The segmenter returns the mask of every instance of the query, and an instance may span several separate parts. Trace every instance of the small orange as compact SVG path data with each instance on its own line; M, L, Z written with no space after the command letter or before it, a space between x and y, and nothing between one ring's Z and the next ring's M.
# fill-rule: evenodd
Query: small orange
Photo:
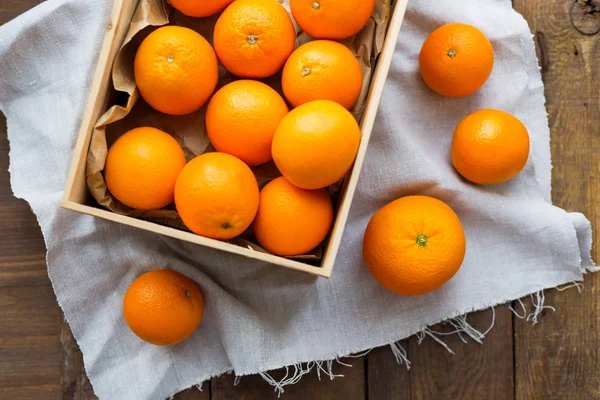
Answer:
M332 101L326 100L319 100L303 104L290 112L282 121L277 130L273 139L272 153L275 164L283 175L293 184L304 189L320 189L340 181L350 169L356 157L360 141L360 129L352 114L342 106Z
M352 52L345 46L337 42L326 40L317 40L306 43L294 51L284 66L282 77L282 87L285 95L289 102L295 107L313 100L332 100L349 109L354 105L360 94L362 86L362 72L360 64Z
M294 18L303 31L307 33L314 38L323 39L342 40L354 35L360 31L367 23L373 12L375 4L375 0L290 0L290 7Z
M430 88L439 94L451 97L460 97L470 95L479 89L487 80L492 72L494 61L494 53L491 43L481 31L470 25L458 23L451 23L438 28L426 39L421 50L419 58L420 71L423 79Z
M451 208L440 200L424 196L410 196L393 201L375 213L367 226L363 243L363 254L366 265L378 282L390 291L407 296L414 296L427 293L445 284L461 268L466 252L466 240L460 220Z
M206 119L206 127L211 142L218 151L234 155L249 165L254 167L272 160L271 149L273 137L279 124L288 112L288 108L282 97L272 88L261 82L249 80L239 80L226 85L215 94L208 105Z
M236 76L247 78L264 78L275 74L281 69L294 48L296 36L294 25L285 8L277 0L237 0L228 7L219 18L215 26L214 35L214 46L219 59L225 68Z
M304 190L293 185L283 177L279 177L266 185L261 192L259 210L253 225L253 229L258 241L265 249L274 254L282 256L293 256L305 254L318 246L326 237L331 227L333 219L333 209L331 200L325 189L313 190Z
M215 239L227 240L239 235L245 231L251 224L258 210L259 198L259 188L255 177L249 167L236 157L223 153L206 153L191 160L182 171L175 185L175 202L177 210L182 220L188 228L196 234Z
M160 209L172 203L174 198L174 186L179 174L186 164L185 154L176 140L168 134L155 128L141 127L132 130L120 136L109 149L104 171L104 175L107 186L112 195L121 202L130 207L142 210Z
M197 18L210 16L222 11L235 0L169 0L169 3L177 10L186 15Z
M165 269L152 271L144 274L137 278L128 289L124 297L123 306L124 317L130 329L141 339L154 345L165 346L173 345L187 339L199 327L204 311L204 303L202 293L196 284L185 276L175 271Z
M473 113L463 119L456 128L453 138L451 149L451 156L454 167L465 179L478 184L486 185L502 183L513 178L523 169L528 160L530 148L530 140L528 132L522 122L512 115L502 111L493 109L485 109Z
M198 33L190 29L177 26L165 26L154 31L143 41L138 50L135 58L134 67L135 79L141 95L150 106L161 112L173 115L182 115L192 113L203 106L215 90L219 76L217 59L214 50L206 40Z

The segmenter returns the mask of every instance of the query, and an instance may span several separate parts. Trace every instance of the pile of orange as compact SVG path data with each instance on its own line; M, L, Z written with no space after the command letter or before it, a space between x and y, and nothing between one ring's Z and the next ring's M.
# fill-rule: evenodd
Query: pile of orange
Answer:
M355 54L339 41L357 33L369 22L376 0L290 0L291 15L302 30L315 39L295 49L297 32L291 16L277 0L170 0L174 8L191 17L205 17L219 13L211 43L192 29L171 25L156 29L142 42L135 57L134 74L140 94L149 105L163 113L174 115L191 114L206 105L206 130L216 152L202 154L187 162L182 148L170 134L146 126L122 135L110 148L105 169L105 180L112 195L126 205L143 211L167 207L173 202L183 222L192 232L212 239L228 240L249 231L266 251L282 256L307 255L325 240L333 224L334 208L326 188L342 180L354 163L360 141L360 127L350 111L363 90L363 73ZM427 196L410 196L395 201L376 212L365 230L363 256L370 271L383 286L402 295L421 295L442 286L459 270L466 253L465 233L457 215L445 203ZM450 155L455 168L465 179L478 184L497 184L512 178L525 166L529 152L529 137L525 126L510 114L497 110L483 110L466 117L456 128ZM202 317L203 298L196 284L176 272L163 270L147 273L134 282L124 298L124 317L133 331L144 340L159 345L175 344L194 332ZM434 31L424 43L419 59L420 71L425 84L442 96L459 97L472 94L485 84L493 69L494 55L491 43L481 31L467 24L448 24ZM260 189L252 168L273 161L282 175ZM219 78L219 63L237 79L216 91ZM260 80L280 73L282 94Z
M363 71L355 54L339 41L355 35L368 23L374 9L375 0L290 0L291 15L278 0L170 0L171 5L186 16L201 18L218 14L211 43L196 31L180 26L164 26L153 31L141 43L134 60L134 75L141 97L157 111L176 116L192 113L206 107L205 130L215 150L187 160L180 144L170 134L151 127L141 127L123 134L109 149L104 174L108 189L115 199L134 209L151 210L174 206L185 225L194 233L216 240L228 240L243 234L249 235L268 252L282 256L296 256L311 253L325 240L333 224L334 208L327 188L343 179L353 165L360 143L360 127L350 110L360 97L363 86ZM124 307L125 319L133 331L144 340L159 345L175 344L196 330L202 315L202 297L193 282L175 272L164 270L145 274L133 283L125 298ZM272 161L283 176L273 180L260 189L252 168ZM302 30L316 39L296 48L297 33L292 17ZM219 78L219 63L234 77L233 81L217 89ZM259 81L280 73L282 85L275 88Z

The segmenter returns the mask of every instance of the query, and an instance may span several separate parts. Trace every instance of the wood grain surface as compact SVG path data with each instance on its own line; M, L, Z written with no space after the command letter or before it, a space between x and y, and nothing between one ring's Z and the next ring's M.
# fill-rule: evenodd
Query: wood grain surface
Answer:
M337 366L334 371L346 376L335 380L310 374L294 386L286 387L283 399L516 399L600 399L600 304L598 300L599 275L588 275L581 295L573 289L564 292L546 291L546 302L556 307L556 312L546 312L536 326L514 317L506 305L495 309L496 324L482 345L471 342L466 346L454 335L444 339L456 354L452 357L442 346L427 338L419 345L415 336L402 342L412 363L410 371L397 363L389 348L374 349L367 357L344 360L354 367ZM58 307L46 272L44 242L35 218L26 203L13 197L10 189L8 169L8 144L4 119L0 116L0 263L0 399L94 399L93 391L85 375L81 353ZM600 35L600 3L596 0L513 0L514 7L528 20L535 37L545 85L552 137L553 173L553 200L559 207L584 212L596 228L600 219L600 207L597 202L600 192ZM233 376L225 375L203 384L203 392L194 387L176 396L179 400L269 399L277 397L272 388L257 376L245 377L235 386ZM0 25L42 2L41 0L0 0ZM492 320L492 310L469 315L469 323L484 331ZM595 238L593 256L598 261L599 239ZM449 328L442 324L434 329L442 330ZM272 374L279 377L283 370Z

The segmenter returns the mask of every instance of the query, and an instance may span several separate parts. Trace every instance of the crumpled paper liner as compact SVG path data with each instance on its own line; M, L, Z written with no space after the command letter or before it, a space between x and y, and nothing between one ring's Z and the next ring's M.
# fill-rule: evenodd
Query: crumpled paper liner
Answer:
M109 108L98 120L93 133L87 159L86 174L88 187L94 199L102 206L116 213L155 222L184 230L188 230L182 222L173 204L164 209L147 211L135 210L121 203L111 195L107 188L103 175L108 149L120 135L134 128L145 126L155 127L173 135L182 147L188 160L207 151L214 151L205 129L206 105L196 112L185 116L169 116L153 109L139 96L134 77L134 60L138 47L154 27L168 24L188 27L198 32L212 44L213 29L219 15L206 18L190 18L174 10L166 0L141 0L132 20L123 45L115 60L112 73L114 89ZM391 0L377 0L372 17L363 30L356 35L342 42L354 52L360 62L363 73L363 87L357 102L351 111L357 120L361 120L377 58L383 48L391 11ZM253 169L260 187L280 175L272 162ZM255 243L251 231L231 241L231 243L262 252L267 252ZM217 90L236 78L220 66L220 74ZM322 251L321 246L311 254L291 258L313 262L321 259ZM280 73L263 81L282 94ZM313 39L300 30L294 21L297 32L296 47ZM335 204L342 186L340 182L328 189ZM289 11L289 0L278 0L285 8Z

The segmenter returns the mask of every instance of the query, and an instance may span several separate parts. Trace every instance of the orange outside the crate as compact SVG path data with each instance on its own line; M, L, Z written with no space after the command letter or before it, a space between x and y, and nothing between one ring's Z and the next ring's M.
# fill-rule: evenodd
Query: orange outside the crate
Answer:
M204 303L201 291L193 281L185 276L175 271L165 269L152 271L142 275L133 282L125 294L123 302L123 312L126 323L135 334L143 340L155 345L166 346L173 345L187 339L199 327L204 311Z
M397 200L385 206L374 214L366 229L363 242L363 257L368 268L378 282L392 292L407 296L422 295L440 287L453 277L462 265L466 251L466 239L460 220L451 208L440 200L424 196L409 196Z

